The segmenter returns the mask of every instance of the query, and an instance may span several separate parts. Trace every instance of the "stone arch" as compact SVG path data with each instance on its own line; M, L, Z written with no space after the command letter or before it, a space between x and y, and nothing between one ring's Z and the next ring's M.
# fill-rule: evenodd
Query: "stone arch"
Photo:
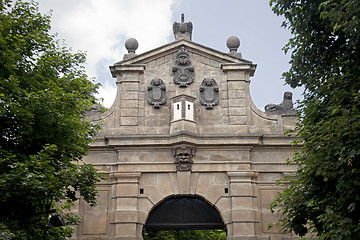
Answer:
M210 204L204 197L195 195L173 195L163 199L150 210L144 225L143 227L143 231L150 230L195 230L202 229L206 230L215 229L221 229L226 231L226 225L220 212L215 205Z
M144 190L144 194L142 194L137 203L138 219L137 223L144 226L151 211L157 206L168 199L177 196L193 196L201 198L216 209L220 214L225 225L231 223L231 200L230 193L226 193L224 189L229 189L229 179L227 173L222 172L216 173L177 172L178 173L145 173L141 175L139 187Z

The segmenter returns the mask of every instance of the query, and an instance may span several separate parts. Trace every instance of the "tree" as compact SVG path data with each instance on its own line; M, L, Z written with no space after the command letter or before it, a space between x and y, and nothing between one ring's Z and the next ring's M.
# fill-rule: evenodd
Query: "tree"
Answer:
M70 203L78 198L77 192L88 202L95 205L97 192L95 184L104 177L92 166L82 162L82 158L88 151L89 145L101 126L90 123L83 118L84 114L96 100L94 95L98 86L88 79L83 67L85 60L85 53L74 53L65 45L56 40L55 36L50 33L50 15L40 15L37 3L7 0L2 0L0 4L0 193L0 236L18 239L43 239L64 239L72 233L70 228L58 228L48 229L48 221L49 212L60 200Z
M303 86L305 88L303 100L298 108L299 114L298 137L302 139L301 151L295 154L293 160L299 167L294 177L286 179L288 188L280 194L270 207L273 211L278 210L282 213L281 223L285 230L292 231L302 236L309 232L321 239L360 239L360 117L359 113L360 107L360 1L356 0L270 0L274 12L285 17L283 25L291 30L293 36L285 47L285 51L292 50L289 71L283 75L287 84L293 87Z

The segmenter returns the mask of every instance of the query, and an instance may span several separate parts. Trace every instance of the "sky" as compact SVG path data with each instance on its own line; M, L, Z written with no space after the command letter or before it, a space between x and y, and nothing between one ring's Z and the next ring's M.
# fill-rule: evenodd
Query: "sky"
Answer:
M109 66L123 59L123 55L128 52L124 46L126 39L133 37L137 39L139 46L135 53L140 54L174 41L172 26L174 21L180 22L182 12L185 16L185 22L191 21L193 25L192 41L222 52L230 52L226 46L226 40L231 36L237 36L240 40L241 44L238 52L242 53L243 58L251 61L258 65L255 74L251 79L250 88L252 100L258 108L264 111L264 106L269 103L281 103L285 91L294 92L293 101L301 99L302 89L291 89L282 78L282 73L289 69L290 54L285 55L282 48L288 41L291 36L290 31L281 27L283 18L275 15L272 11L267 0L39 0L40 11L44 13L52 12L52 31L57 33L59 39L65 39L66 44L74 50L86 52L87 56L87 63L86 68L87 74L101 84L98 97L103 99L103 103L106 107L110 107L115 99L116 91L115 79L110 75Z

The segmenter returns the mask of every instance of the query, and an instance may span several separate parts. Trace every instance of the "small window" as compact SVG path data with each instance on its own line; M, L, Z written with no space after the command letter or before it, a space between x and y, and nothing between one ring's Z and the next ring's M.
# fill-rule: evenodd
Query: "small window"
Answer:
M182 118L182 107L181 102L177 102L173 104L173 120L178 120Z
M194 120L194 115L193 104L195 103L187 101L185 102L186 106L185 113L185 118L189 120L193 120L192 121Z

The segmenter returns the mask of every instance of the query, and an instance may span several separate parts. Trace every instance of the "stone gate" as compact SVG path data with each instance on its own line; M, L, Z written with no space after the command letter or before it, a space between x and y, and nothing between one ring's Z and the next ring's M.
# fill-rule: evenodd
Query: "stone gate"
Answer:
M98 184L99 196L98 204L94 209L80 200L77 210L83 219L72 239L141 239L145 229L160 229L165 226L169 229L189 229L225 228L228 239L257 240L294 239L291 235L280 234L277 228L268 229L268 224L277 220L267 208L280 188L275 181L294 170L297 166L285 164L286 159L293 155L292 138L284 135L285 131L294 127L297 117L292 107L291 93L285 93L282 104L269 104L264 112L256 108L251 99L249 88L250 80L257 66L250 61L245 60L237 50L240 44L238 37L231 37L226 41L230 53L224 53L191 41L192 24L183 20L173 25L175 41L141 54L135 54L138 44L135 39L128 39L125 44L128 51L123 60L110 67L111 74L116 79L117 93L115 101L109 110L102 114L96 106L87 116L90 121L103 123L102 131L91 147L90 154L83 159L97 168L110 174L109 180ZM202 217L184 209L197 209L209 217Z

